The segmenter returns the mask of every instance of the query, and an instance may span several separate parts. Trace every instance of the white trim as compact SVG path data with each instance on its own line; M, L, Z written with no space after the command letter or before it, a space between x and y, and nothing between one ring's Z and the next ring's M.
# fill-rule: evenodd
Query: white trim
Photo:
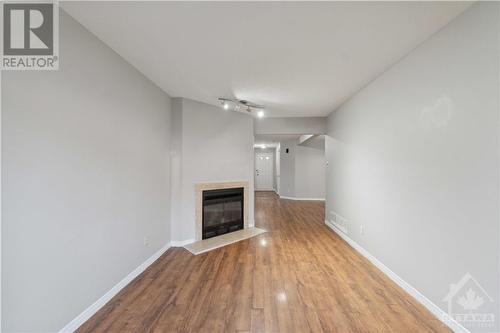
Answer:
M294 197L284 196L280 195L280 199L294 200L301 201L325 201L325 198L306 198Z
M466 328L452 318L444 311L440 308L407 282L400 277L381 262L375 257L330 222L325 220L325 224L330 228L354 249L370 261L374 265L409 294L413 297L432 313L435 316L446 325L455 332L470 333Z
M181 241L171 241L170 244L173 247L182 247L186 245L190 244L196 241L193 237L192 239L189 239Z
M145 261L114 286L100 298L86 309L59 331L59 333L67 333L76 331L76 330L116 295L133 280L144 271L160 257L165 252L172 246L168 243Z

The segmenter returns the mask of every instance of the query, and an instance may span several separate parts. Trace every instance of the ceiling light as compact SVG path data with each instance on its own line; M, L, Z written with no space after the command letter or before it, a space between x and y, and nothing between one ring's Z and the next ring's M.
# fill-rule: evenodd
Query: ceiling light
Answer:
M261 145L262 150L263 149L266 149L266 145Z
M264 116L264 111L263 110L259 110L257 113L257 115L259 118L263 118Z
M218 99L224 109L227 110L232 106L234 105L233 109L236 111L245 110L249 113L253 113L255 109L256 110L263 110L265 106L257 104L256 104L246 100L235 99L233 98L219 97Z

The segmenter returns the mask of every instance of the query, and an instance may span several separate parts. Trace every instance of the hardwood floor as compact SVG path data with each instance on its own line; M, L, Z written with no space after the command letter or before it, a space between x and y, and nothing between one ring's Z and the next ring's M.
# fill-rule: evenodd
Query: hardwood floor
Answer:
M442 323L324 225L324 204L320 202L299 202L279 199L270 192L256 192L256 226L269 230L265 234L196 256L181 248L171 248L147 270L122 291L80 328L79 332L286 332L451 332Z

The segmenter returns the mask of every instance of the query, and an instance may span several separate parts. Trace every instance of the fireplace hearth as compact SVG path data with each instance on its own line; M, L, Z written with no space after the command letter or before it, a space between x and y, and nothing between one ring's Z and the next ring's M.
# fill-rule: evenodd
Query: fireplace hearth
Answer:
M244 187L234 188L203 190L202 195L202 240L231 232L244 229Z

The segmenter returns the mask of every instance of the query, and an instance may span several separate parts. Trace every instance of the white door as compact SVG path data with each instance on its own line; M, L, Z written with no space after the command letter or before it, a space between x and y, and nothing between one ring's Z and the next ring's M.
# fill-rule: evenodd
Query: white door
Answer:
M273 165L273 157L272 153L255 153L255 190L273 190L273 178L274 174Z

